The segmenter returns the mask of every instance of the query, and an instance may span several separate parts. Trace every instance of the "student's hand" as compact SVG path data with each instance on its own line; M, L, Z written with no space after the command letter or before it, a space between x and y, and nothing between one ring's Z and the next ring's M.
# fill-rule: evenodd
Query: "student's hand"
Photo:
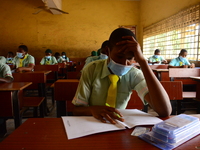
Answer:
M195 64L193 62L190 66L190 68L195 68Z
M119 51L124 53L125 55L133 53L136 61L139 63L143 61L145 61L145 59L142 53L139 43L131 36L125 36L121 38L126 39L126 40L121 41L115 44L119 46L121 45L122 47Z
M15 72L18 73L22 72L22 71L21 67L17 68L16 67Z
M167 60L163 60L163 62L161 63L167 64Z
M119 120L123 122L124 120L125 119L121 118L122 116L119 111L114 108L106 106L90 106L90 110L92 115L97 119L104 123L106 123L106 121L107 119L110 123L115 124L116 124L116 123L115 119Z

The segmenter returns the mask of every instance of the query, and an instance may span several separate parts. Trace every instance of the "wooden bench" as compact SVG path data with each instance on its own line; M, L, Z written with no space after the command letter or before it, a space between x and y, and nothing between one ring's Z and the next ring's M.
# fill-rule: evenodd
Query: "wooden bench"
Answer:
M57 117L65 116L67 115L71 115L73 110L74 104L73 106L72 101L75 95L77 87L78 87L79 80L75 79L62 79L58 80L57 80L54 85L54 98L56 102L57 106Z
M34 67L34 71L50 71L48 70L52 71L49 75L48 73L47 80L47 81L52 82L54 82L58 80L58 72L60 69L59 65L35 65Z
M176 115L181 113L181 100L183 100L183 92L182 94L183 89L182 82L180 81L160 81L160 82L164 88L168 95L172 106L172 111L171 115Z
M196 110L197 108L197 103L196 101L192 101L196 98L196 89L197 81L195 81L190 78L191 76L196 77L200 76L200 69L196 68L169 68L169 76L171 81L181 81L183 84L183 100L185 100L181 102L181 108L187 110ZM187 88L184 88L185 87Z

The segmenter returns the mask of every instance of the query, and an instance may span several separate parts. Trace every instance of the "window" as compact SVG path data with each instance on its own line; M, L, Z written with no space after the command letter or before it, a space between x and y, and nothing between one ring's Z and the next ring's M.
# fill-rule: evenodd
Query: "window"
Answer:
M170 17L152 25L146 28L144 28L143 45L143 51L144 55L148 58L154 54L155 49L160 49L161 51L161 55L165 57L167 59L171 59L177 57L181 49L186 49L188 52L188 56L186 57L190 60L200 60L200 25L199 21L200 21L199 17L200 9L199 4L182 11Z

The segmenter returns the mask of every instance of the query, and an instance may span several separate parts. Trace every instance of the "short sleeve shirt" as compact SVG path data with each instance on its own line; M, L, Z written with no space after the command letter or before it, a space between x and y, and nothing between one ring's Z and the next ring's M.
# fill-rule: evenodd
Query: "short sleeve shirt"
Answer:
M156 56L151 56L148 60L151 62L155 62L160 61L160 65L164 59L165 60L162 56L158 56L158 58L154 57Z
M186 58L182 60L178 57L176 58L171 60L169 64L169 65L173 66L177 66L190 65L190 63Z
M22 62L22 67L27 67L30 65L28 64L32 64L35 65L35 61L34 57L28 54L25 55L27 56ZM16 68L18 68L20 64L20 58L16 56L14 58L14 63L16 66Z
M0 63L0 78L4 78L9 77L13 78L10 67L6 64L4 64Z
M45 57L43 57L40 63L42 65L53 65L58 63L55 57L53 56L52 55L50 59L48 59Z
M5 64L6 62L6 58L4 56L0 56L0 63L1 63Z
M92 62L85 67L82 71L82 75L79 84L74 98L72 102L75 105L82 105L86 106L99 105L105 105L107 96L107 92L111 82L110 81L108 75L110 75L111 74L107 66L107 59L105 60L99 60ZM143 103L146 104L144 100L145 95L148 93L148 89L142 71L133 67L128 73L124 75L119 77L119 80L117 84L117 91L116 108L123 109L125 109L132 93L132 90L136 90Z

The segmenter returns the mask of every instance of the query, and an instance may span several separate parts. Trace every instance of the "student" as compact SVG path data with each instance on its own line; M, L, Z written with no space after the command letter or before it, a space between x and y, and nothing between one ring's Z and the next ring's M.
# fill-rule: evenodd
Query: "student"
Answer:
M15 72L26 72L33 71L34 65L35 67L35 62L34 57L28 54L28 49L26 45L21 45L18 47L17 54L14 58L14 67L15 69L16 67Z
M89 64L91 62L102 59L107 59L108 58L107 53L108 45L109 41L107 40L102 43L100 51L99 50L100 55L98 56L91 56L89 57L85 60L85 64L83 68L86 66L88 65L86 64Z
M8 52L6 60L6 64L11 65L15 64L14 63L14 53L12 52Z
M65 52L62 52L61 54L63 59L67 62L69 62L69 58L67 56Z
M176 58L171 60L169 64L169 68L195 68L195 64L194 63L190 64L191 63L187 60L186 56L187 58L187 50L183 49L182 49L179 54L179 57Z
M56 59L58 63L64 63L65 61L60 55L60 53L56 52L54 55L54 56Z
M148 59L148 63L154 64L158 64L165 63L163 64L167 63L167 59L166 61L161 55L160 57L160 51L161 50L157 49L154 51L154 55L152 56Z
M0 63L0 83L9 83L13 81L13 78L10 67L6 64ZM2 137L7 133L6 124L6 119L0 119L0 137Z
M6 62L6 58L4 56L0 56L0 63L1 63L5 64Z
M130 98L132 90L136 90L139 96L145 105L148 103L158 114L160 116L165 117L171 115L171 106L169 98L166 92L152 71L148 66L148 64L143 55L139 44L136 40L135 36L132 31L124 28L118 28L112 32L109 39L108 58L103 60L94 61L89 64L83 69L80 81L74 98L72 102L76 107L74 108L73 113L75 115L86 115L93 116L103 122L109 121L115 125L115 119L122 121L124 121L122 117L119 117L120 113L117 109L125 109ZM116 75L120 77L117 83L117 92L116 99L115 108L106 106L107 100L106 102L109 87L111 83L109 78ZM140 64L141 70L136 69L129 61L133 58Z
M42 65L54 65L58 63L55 57L53 56L52 55L52 50L48 49L45 51L45 57L43 57L40 63Z

